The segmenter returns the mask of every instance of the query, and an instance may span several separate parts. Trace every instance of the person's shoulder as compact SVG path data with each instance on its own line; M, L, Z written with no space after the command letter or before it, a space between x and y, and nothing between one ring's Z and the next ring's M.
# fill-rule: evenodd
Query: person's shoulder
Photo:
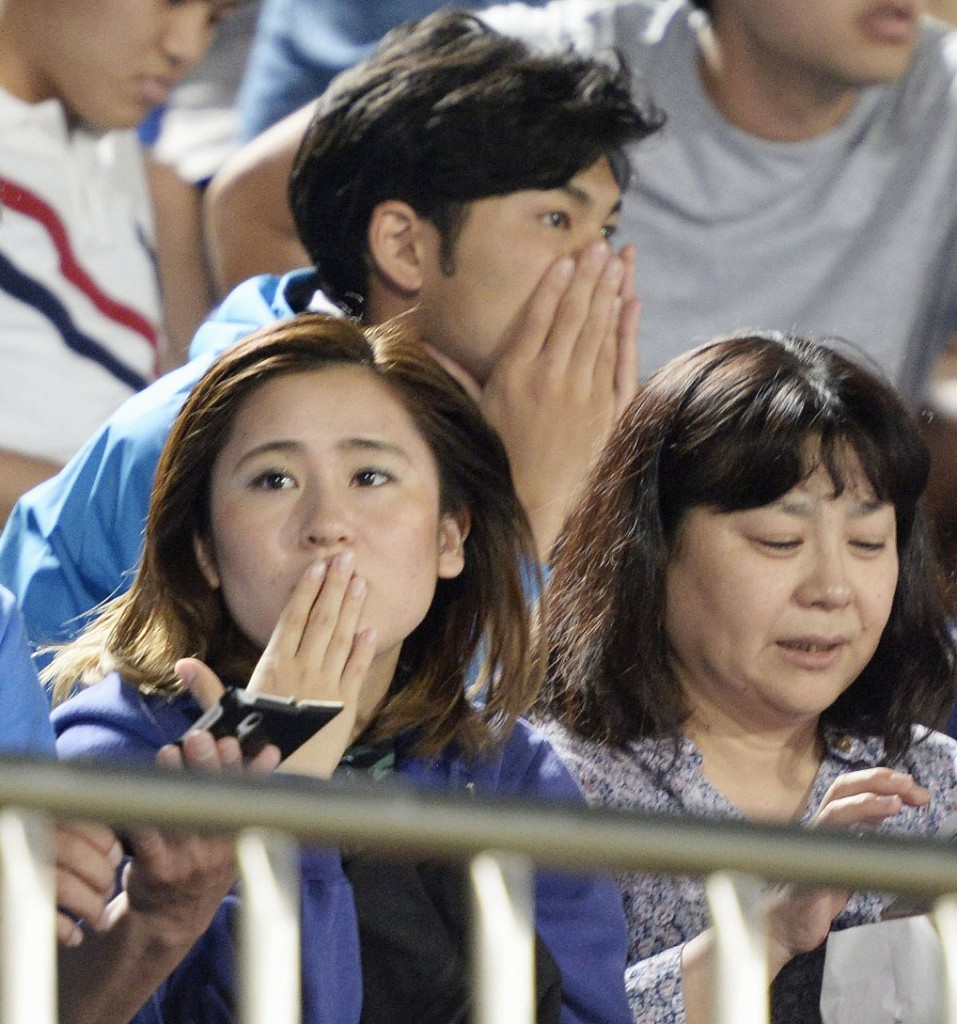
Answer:
M912 742L904 756L904 766L924 785L946 784L951 788L957 789L957 739L938 731L917 725L911 728Z
M558 753L581 788L587 802L592 805L652 812L681 813L706 813L707 793L701 774L701 756L692 742L683 736L636 736L622 743L584 737L556 720L541 723Z
M68 128L67 115L63 104L56 97L35 103L29 102L0 87L0 133L6 133L28 129L37 129L45 138L56 137L66 146L70 134Z
M13 594L0 585L0 752L52 756L54 752L53 735L49 720L49 704L34 666L23 620Z
M157 425L167 432L185 398L212 362L212 355L201 355L166 373L147 387L126 399L105 423L100 432L117 436L150 434ZM165 431L160 446L165 442Z
M478 758L473 768L475 785L478 790L492 793L575 800L581 800L579 788L547 736L538 728L525 719L519 719L503 742L493 753Z
M310 298L315 289L310 285L315 279L315 272L310 269L303 269L280 276L269 274L258 275L241 282L224 298L210 317L198 329L191 343L189 353L191 360L201 356L217 356L230 345L263 326L294 315L299 309L299 292L308 292ZM302 303L301 308L306 308L306 303Z
M12 675L12 666L18 665L17 676L32 674L35 681L35 673L32 666L29 643L27 639L25 625L14 594L6 587L0 584L0 663L3 667L3 675ZM8 679L0 678L0 688L12 681Z
M911 774L919 784L941 793L945 791L957 793L957 740L941 732L915 724L911 729L911 742L893 767ZM825 728L825 739L829 757L840 771L863 770L887 764L887 754L883 740L877 736L859 736Z
M591 759L595 744L571 730L556 718L541 718L536 722L537 727L576 777L580 779L583 771Z

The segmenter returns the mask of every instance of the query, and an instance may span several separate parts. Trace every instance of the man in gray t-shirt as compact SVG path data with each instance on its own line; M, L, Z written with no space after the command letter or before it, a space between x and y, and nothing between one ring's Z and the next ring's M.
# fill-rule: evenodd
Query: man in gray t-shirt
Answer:
M639 245L643 319L640 339L643 374L714 333L757 326L842 335L868 352L915 405L923 399L929 372L957 322L957 35L921 16L926 0L889 5L853 0L713 0L711 17L686 2L559 0L539 10L515 3L483 14L496 28L554 45L567 41L594 52L617 48L642 76L669 120L662 133L634 153L635 179L624 203L619 235Z
M641 76L669 119L663 130L633 153L635 176L624 202L618 236L639 246L639 290L644 306L640 338L642 374L716 333L756 326L841 336L869 354L915 407L926 401L931 370L957 325L957 33L926 16L930 0L715 0L695 6L684 0L556 0L540 10L513 3L482 14L494 27L552 46L571 43L592 53L617 49ZM957 520L957 428L938 415L928 434L937 461L930 494L938 523L947 531L947 518Z

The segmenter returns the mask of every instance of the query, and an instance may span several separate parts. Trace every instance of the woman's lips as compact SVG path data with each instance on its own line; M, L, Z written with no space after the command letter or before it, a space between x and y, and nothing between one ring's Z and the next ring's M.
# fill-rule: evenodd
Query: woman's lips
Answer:
M842 638L831 639L817 638L797 638L778 641L777 645L789 663L802 668L817 670L828 668L838 660L846 645L846 641Z

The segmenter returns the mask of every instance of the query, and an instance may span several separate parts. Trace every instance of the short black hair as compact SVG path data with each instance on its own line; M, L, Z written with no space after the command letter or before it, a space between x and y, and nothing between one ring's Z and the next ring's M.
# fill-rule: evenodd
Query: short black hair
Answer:
M636 99L629 71L620 59L602 61L569 51L548 55L494 30L465 10L446 9L403 25L387 34L370 57L338 76L321 98L298 152L290 180L289 197L298 233L330 297L349 308L352 296L361 300L367 285L367 231L373 208L387 199L404 200L440 230L444 265L450 265L455 241L469 201L522 190L558 188L605 156L620 186L626 186L631 171L624 147L656 130L664 120L652 103Z

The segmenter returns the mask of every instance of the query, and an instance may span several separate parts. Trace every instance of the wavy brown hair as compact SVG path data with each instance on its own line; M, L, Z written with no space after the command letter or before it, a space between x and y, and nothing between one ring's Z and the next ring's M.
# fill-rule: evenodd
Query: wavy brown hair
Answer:
M273 378L346 364L365 367L404 405L431 451L438 469L441 515L468 512L471 527L464 546L465 567L457 579L440 580L425 619L404 642L392 694L373 723L376 737L413 732L418 750L433 755L454 741L474 753L492 744L533 701L540 681L539 631L536 627L537 605L527 601L524 573L538 574L535 549L525 515L515 492L504 447L475 404L420 346L389 328L364 329L349 320L304 314L266 327L227 350L197 383L175 422L160 459L147 521L144 554L130 591L110 601L75 641L60 648L44 676L55 682L56 700L67 696L78 682L92 682L115 670L144 694L179 695L184 689L174 673L174 662L187 655L201 658L229 684L245 686L261 653L232 620L220 591L209 586L198 564L193 539L209 537L210 476L240 408L254 391ZM466 675L480 653L486 666L481 702L469 700Z
M581 735L622 745L639 736L677 736L689 712L673 672L663 624L666 573L683 518L694 506L728 512L773 503L823 464L839 492L845 484L849 452L856 456L877 498L895 506L899 575L891 614L874 656L853 684L823 713L822 724L884 739L891 760L910 744L912 724L942 725L955 699L955 641L949 625L953 609L929 539L922 501L930 461L916 421L888 383L830 346L795 337L771 333L734 336L708 343L667 363L642 387L606 445L559 539L548 594L551 651L543 707Z

